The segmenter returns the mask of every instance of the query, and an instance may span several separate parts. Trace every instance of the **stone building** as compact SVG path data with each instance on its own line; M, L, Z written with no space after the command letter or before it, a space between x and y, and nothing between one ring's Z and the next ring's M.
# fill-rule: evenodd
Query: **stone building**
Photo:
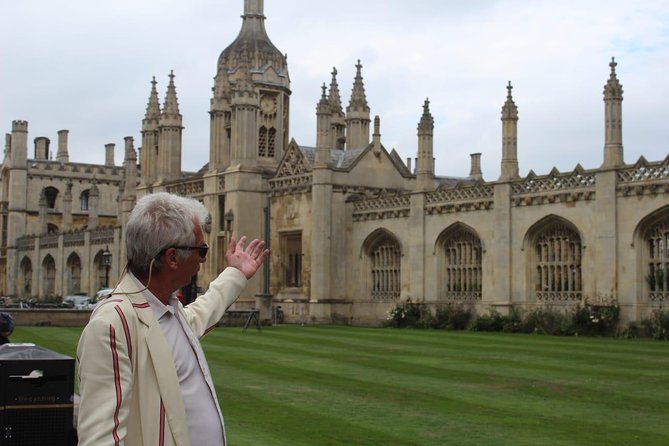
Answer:
M418 111L415 167L382 145L380 117L373 117L366 97L360 60L347 106L343 106L336 70L316 101L316 143L308 146L289 138L290 84L286 57L272 44L264 28L263 0L245 0L241 33L218 57L210 111L210 161L196 173L181 172L182 121L172 72L162 107L154 78L141 128L142 138L138 162L131 138L126 138L124 167L115 167L109 155L103 167L68 162L66 136L54 161L48 158L48 139L36 138L35 159L27 159L27 122L15 121L7 141L1 174L2 205L2 294L40 298L79 290L90 293L101 285L103 250L112 252L111 281L116 281L123 270L123 225L138 195L165 190L200 199L212 213L205 229L211 255L193 282L203 287L223 268L227 237L245 235L269 239L273 253L266 269L253 279L237 307L259 307L266 318L272 306L281 305L288 321L377 324L391 307L407 299L435 306L455 301L473 305L480 312L542 306L569 307L586 298L618 301L624 320L637 320L669 301L668 255L669 233L669 159L624 164L622 137L622 88L612 59L604 90L602 165L590 170L577 165L572 171L519 176L517 150L518 112L509 82L505 100L501 90L501 177L485 182L480 167L480 154L472 154L469 176L458 178L440 177L434 172L433 120L428 99Z

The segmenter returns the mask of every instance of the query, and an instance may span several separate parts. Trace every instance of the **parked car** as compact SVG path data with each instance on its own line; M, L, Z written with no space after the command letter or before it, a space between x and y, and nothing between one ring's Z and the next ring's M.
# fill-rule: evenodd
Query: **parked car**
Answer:
M64 297L62 301L62 306L68 308L72 308L81 309L81 305L82 306L90 302L91 298L85 295L70 295Z
M95 301L95 302L99 302L101 300L105 299L110 296L113 291L113 288L103 288L96 292Z

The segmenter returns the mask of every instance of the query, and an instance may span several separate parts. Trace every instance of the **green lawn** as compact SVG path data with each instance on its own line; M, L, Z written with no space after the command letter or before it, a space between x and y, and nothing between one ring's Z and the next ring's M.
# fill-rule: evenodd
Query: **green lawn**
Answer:
M596 338L568 338L532 335L322 326L278 326L244 332L238 326L214 330L203 343L225 416L230 445L238 446L279 445L553 445L669 445L669 342ZM32 342L73 356L80 328L18 327L11 339L15 342Z

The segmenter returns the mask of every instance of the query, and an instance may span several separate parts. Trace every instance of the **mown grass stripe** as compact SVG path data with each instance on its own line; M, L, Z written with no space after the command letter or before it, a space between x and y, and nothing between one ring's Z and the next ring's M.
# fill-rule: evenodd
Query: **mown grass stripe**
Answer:
M668 373L669 343L599 338L563 338L535 335L387 329L332 326L279 326L244 332L238 326L214 330L203 342L224 412L231 445L239 446L252 445L461 445L603 445L620 444L669 445ZM12 340L39 339L35 343L72 355L80 329L19 327Z

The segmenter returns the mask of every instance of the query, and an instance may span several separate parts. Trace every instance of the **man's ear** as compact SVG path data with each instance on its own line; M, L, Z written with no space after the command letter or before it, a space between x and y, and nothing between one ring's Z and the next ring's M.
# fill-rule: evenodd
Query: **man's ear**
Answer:
M163 255L163 262L166 267L173 270L177 269L178 265L177 254L177 250L174 248L168 248Z

